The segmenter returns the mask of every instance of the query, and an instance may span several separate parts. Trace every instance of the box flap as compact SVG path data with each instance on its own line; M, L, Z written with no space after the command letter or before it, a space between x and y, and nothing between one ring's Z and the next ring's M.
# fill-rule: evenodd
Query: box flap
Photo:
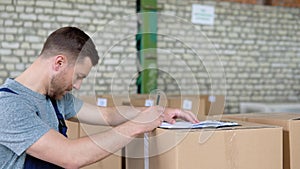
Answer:
M289 130L289 123L293 122L300 123L300 120L296 120L300 118L300 114L294 113L249 113L245 114L229 114L222 116L225 118L242 120L243 121L247 121L251 122L267 124L272 125L277 125L283 127L284 130Z

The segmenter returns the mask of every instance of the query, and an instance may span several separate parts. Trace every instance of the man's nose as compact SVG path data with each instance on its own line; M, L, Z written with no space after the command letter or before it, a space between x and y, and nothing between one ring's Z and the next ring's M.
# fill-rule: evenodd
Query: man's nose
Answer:
M79 80L73 83L73 88L77 90L79 90L81 86L82 82L82 80Z

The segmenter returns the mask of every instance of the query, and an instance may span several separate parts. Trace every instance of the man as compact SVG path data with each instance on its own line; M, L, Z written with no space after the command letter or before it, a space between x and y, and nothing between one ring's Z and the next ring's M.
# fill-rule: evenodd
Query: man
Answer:
M120 107L126 114L126 118L119 114L116 108L97 108L96 106L84 103L69 93L73 88L78 90L80 88L82 81L88 74L93 66L97 64L99 57L94 45L89 36L79 29L74 27L63 27L52 33L47 39L39 56L29 68L24 71L21 75L14 79L7 79L0 89L0 168L78 168L95 162L102 159L126 145L136 136L143 133L151 131L161 124L163 120L174 124L176 118L181 118L194 123L198 121L193 114L189 112L185 112L175 109L167 109L163 112L163 108L155 106L145 109L140 108L138 112L127 107ZM72 140L65 138L66 128L64 123L64 119L83 122L90 124L114 126L111 130L88 137Z

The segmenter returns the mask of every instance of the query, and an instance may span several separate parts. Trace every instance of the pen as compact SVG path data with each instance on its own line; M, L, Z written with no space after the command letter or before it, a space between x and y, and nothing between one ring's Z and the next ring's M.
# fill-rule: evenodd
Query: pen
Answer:
M158 93L157 96L156 101L156 105L159 105L160 99L160 93Z

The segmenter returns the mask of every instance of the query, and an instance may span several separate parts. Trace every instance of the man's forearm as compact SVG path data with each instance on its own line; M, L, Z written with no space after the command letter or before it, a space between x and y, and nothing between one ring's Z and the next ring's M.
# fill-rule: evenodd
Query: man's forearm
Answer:
M138 107L120 106L116 106L118 107L114 107L100 108L99 111L106 115L105 116L109 125L114 126L121 124L127 121L132 119L138 115L141 111L142 111L146 109L142 107Z
M84 123L96 125L104 125L115 126L123 123L133 118L138 115L138 114L141 110L145 110L145 108L138 108L126 106L110 107L100 107L86 103L85 102L76 117L78 118L72 118L72 121L78 121Z
M111 130L89 136L83 137L78 139L72 140L66 138L56 131L51 129L36 142L26 150L26 153L38 158L60 166L64 168L79 168L90 164L100 160L113 153L117 151L123 147L131 141L137 134L142 133L145 128L141 126L130 121L129 121L119 126L111 129ZM63 157L61 156L63 153Z
M102 159L115 152L119 150L126 145L131 141L132 141L137 134L141 133L141 129L136 127L132 122L127 122L110 130L102 133L92 135L78 139L73 141L72 146L75 146L70 149L75 151L69 153L74 157L75 153L77 157L76 159L78 167L82 167L93 163Z

